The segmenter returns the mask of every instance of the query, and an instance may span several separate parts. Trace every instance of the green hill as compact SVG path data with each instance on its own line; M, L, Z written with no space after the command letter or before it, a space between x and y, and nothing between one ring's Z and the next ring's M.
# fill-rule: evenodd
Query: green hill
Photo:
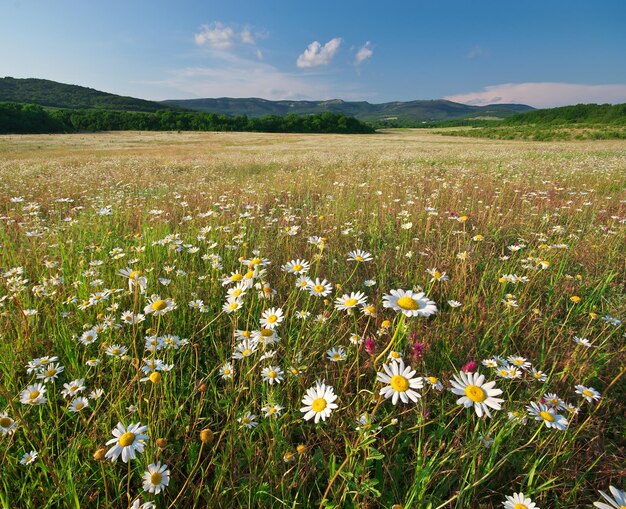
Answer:
M65 84L43 79L30 78L26 79L17 79L10 77L0 78L0 102L6 102L36 104L43 106L50 107L73 109L102 109L128 111L151 112L163 110L181 109L166 104L129 97L121 96L104 92L81 86Z
M244 115L255 117L268 115L305 114L316 114L326 112L339 113L355 117L361 120L374 121L392 120L411 121L425 121L442 120L465 117L492 117L503 118L524 111L533 110L530 106L514 104L504 105L472 106L444 100L422 100L373 104L365 101L351 102L340 100L316 101L273 101L256 98L207 98L205 99L175 100L162 101L164 104L178 106L194 110L232 115Z
M509 117L502 123L505 125L522 125L526 124L545 125L597 124L626 125L626 103L614 105L608 104L582 104L553 108L536 110L515 115Z

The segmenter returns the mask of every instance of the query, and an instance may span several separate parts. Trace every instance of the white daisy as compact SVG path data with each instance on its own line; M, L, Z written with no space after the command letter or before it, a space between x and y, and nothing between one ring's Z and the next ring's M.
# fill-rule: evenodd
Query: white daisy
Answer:
M485 414L489 417L491 417L490 409L500 410L503 399L494 397L500 395L503 391L495 388L495 381L484 383L485 376L477 373L466 373L461 370L460 378L454 374L454 380L451 381L452 389L452 393L463 396L455 403L464 405L467 408L473 406L479 418Z
M556 413L557 410L542 403L531 402L531 404L526 407L528 409L529 413L535 420L542 421L545 423L546 427L561 430L565 430L568 425L568 420L564 417Z
M621 509L626 507L626 492L620 490L613 486L609 486L612 497L601 491L599 492L602 496L608 503L600 502L594 502L593 504L596 508L601 509Z
M391 308L395 311L399 311L409 317L418 316L427 317L436 313L437 309L436 303L428 299L423 292L415 293L411 290L406 291L401 289L391 290L390 293L383 297L383 307L387 308Z
M301 259L297 259L286 263L282 266L282 270L289 273L299 275L304 274L309 271L310 263Z
M327 358L332 362L337 362L342 361L346 359L346 355L344 349L341 347L337 348L332 348L327 351Z
M284 317L283 312L281 308L269 308L263 312L260 320L260 324L263 328L274 329L283 321Z
M359 291L360 292L352 292L349 294L344 294L342 297L335 299L335 305L336 309L341 310L350 310L358 306L364 305L368 301L364 293Z
M586 400L590 403L592 403L596 400L600 400L600 393L595 389L591 387L586 387L582 385L575 385L576 393L582 396Z
M45 404L47 401L46 397L44 396L46 389L44 385L39 383L35 383L37 384L28 385L26 389L21 393L20 400L23 404L38 405Z
M168 486L170 477L170 472L167 468L166 464L161 465L160 461L155 464L148 465L147 470L143 476L143 489L149 493L158 494Z
M35 451L30 451L29 453L25 453L20 461L20 464L24 465L28 465L32 463L37 459L38 455L39 454Z
M152 314L155 316L163 315L170 311L174 310L177 306L175 302L171 299L163 299L158 295L152 295L148 300L148 304L144 308L144 314Z
M7 412L2 412L4 413L0 413L0 433L3 435L9 435L13 434L17 426L16 422L10 417L9 417Z
M358 249L348 253L347 261L365 262L370 262L373 258L371 254L362 250Z
M332 284L325 279L316 278L315 281L309 280L308 283L308 288L311 295L319 297L325 297L329 295L332 291Z
M302 401L303 407L299 410L304 413L304 420L309 420L314 417L314 423L318 423L320 419L326 420L334 409L338 408L338 404L334 403L338 397L334 394L333 386L328 386L323 382L316 382L315 386L308 389Z
M387 398L392 398L392 402L395 406L399 399L404 403L409 403L409 400L416 402L422 396L416 391L424 386L422 377L414 377L416 371L412 370L410 366L405 367L403 359L400 358L399 361L393 361L388 364L383 364L383 368L384 372L377 372L377 380L389 385L385 385L379 393Z
M280 383L283 379L283 372L280 367L276 366L270 366L262 369L262 374L263 380L266 381L271 385L275 383Z
M520 492L515 494L511 496L507 496L505 502L503 502L503 507L506 509L538 509L535 503L529 498Z
M110 445L115 444L105 453L105 458L110 458L114 464L121 454L123 463L127 463L131 460L136 458L136 453L142 453L145 446L145 442L151 438L144 433L148 427L142 426L140 422L130 425L127 429L119 421L117 426L111 431L115 438L108 441L105 445Z

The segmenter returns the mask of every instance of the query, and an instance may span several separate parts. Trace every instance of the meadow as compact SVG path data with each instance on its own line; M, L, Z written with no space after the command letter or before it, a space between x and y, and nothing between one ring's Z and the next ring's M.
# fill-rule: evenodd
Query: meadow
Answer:
M371 135L318 135L238 133L136 133L0 136L0 469L0 505L5 508L90 507L489 508L536 508L621 507L625 458L625 274L626 142L622 140L534 142L444 137L428 130L400 130Z

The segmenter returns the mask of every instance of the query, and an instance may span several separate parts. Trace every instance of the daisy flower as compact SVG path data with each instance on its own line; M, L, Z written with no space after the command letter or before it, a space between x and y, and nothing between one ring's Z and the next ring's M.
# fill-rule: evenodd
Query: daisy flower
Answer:
M448 300L448 305L452 308L457 308L462 306L462 303L458 301L454 300Z
M520 492L521 493L516 493L511 496L507 496L505 502L503 502L503 507L506 509L538 509L535 503L529 498Z
M110 356L122 358L128 351L128 348L123 346L117 345L116 344L110 346L106 348L105 353Z
M558 410L560 409L564 409L565 403L560 397L553 393L547 393L542 397L542 402L546 405L554 408Z
M280 383L283 379L283 372L280 367L276 366L270 366L262 369L262 373L263 381L267 381L271 386L275 383Z
M573 341L577 344L579 344L586 347L591 347L593 346L590 341L586 338L582 338L577 336L574 336Z
M0 431L4 437L4 435L9 435L13 434L17 426L16 422L10 417L9 417L7 412L2 412L4 413L0 413Z
M443 385L442 383L437 377L433 376L429 376L424 379L433 387L433 388L439 391L443 390Z
M72 413L77 413L86 408L89 406L89 402L87 398L83 397L77 397L70 403L69 407L69 411L74 412Z
M296 287L300 289L301 291L304 290L309 290L309 287L312 282L312 281L308 276L304 275L297 277L296 283Z
M595 389L591 387L586 387L582 385L575 385L576 393L582 396L586 400L590 403L592 403L596 400L600 400L600 393Z
M136 453L142 453L145 446L145 442L151 438L144 433L148 427L142 426L140 422L131 425L126 429L120 421L112 431L115 438L107 441L106 445L114 445L105 453L105 458L110 458L114 464L121 454L123 463L127 463L131 460L136 458Z
M229 314L238 310L243 306L243 302L241 299L237 298L229 298L224 304L222 308L223 312Z
M365 294L359 291L360 292L351 292L349 295L345 293L342 297L335 299L335 305L336 309L341 310L350 310L358 306L364 305L367 301Z
M279 337L274 329L264 328L260 330L252 331L252 339L258 343L262 343L266 346L271 345L280 341L280 337Z
M348 256L347 261L365 262L370 262L373 258L371 254L362 250L358 249L348 253Z
M47 401L46 397L44 396L46 389L44 385L39 383L35 383L37 384L28 385L26 389L21 393L20 400L23 404L38 405L45 404Z
M30 451L29 453L25 453L20 461L20 464L24 465L28 465L33 463L37 458L39 454L35 451Z
M601 491L599 492L602 496L608 503L600 502L594 502L593 504L596 508L601 509L621 509L626 506L626 492L620 490L613 486L608 486L612 496L610 496L605 493Z
M304 274L309 271L310 266L310 262L299 259L297 259L286 263L280 268L284 271L293 274L299 275Z
M485 377L477 373L466 373L461 370L460 378L454 374L454 380L451 381L452 389L450 389L453 393L462 396L457 400L457 404L463 405L467 408L473 406L479 418L485 414L489 417L491 417L490 409L500 410L503 399L494 397L500 395L503 391L495 388L495 381L484 383Z
M46 366L42 367L37 373L36 378L41 379L45 382L56 379L60 373L64 371L64 367L57 363L51 363Z
M409 403L409 400L416 402L422 396L416 391L424 386L422 377L414 377L416 371L412 370L410 366L405 367L403 359L400 358L399 361L393 361L388 364L383 364L383 372L377 372L377 380L387 385L382 388L379 393L387 398L392 398L392 402L395 406L399 399L404 403Z
M260 325L265 328L270 329L274 329L283 321L284 317L283 312L281 308L269 308L263 312L260 321Z
M280 416L281 411L285 408L280 405L274 404L269 404L269 405L262 407L261 411L262 410L265 414L265 417L268 418L276 417Z
M86 389L84 383L84 379L77 379L71 382L63 384L64 389L62 391L62 396L67 397L73 396Z
M145 294L147 286L147 278L143 276L141 272L128 267L124 269L120 269L118 272L119 275L128 279L128 283L129 291L132 293L135 288L139 288L140 294Z
M258 422L256 422L256 416L250 412L248 412L238 417L238 422L242 424L242 426L248 429L252 429L256 427L258 424Z
M325 297L329 295L332 291L332 284L325 279L321 280L316 277L315 281L309 280L308 283L308 288L311 295L319 297Z
M441 272L436 269L437 268L434 268L430 269L426 269L426 271L431 277L430 282L444 281L448 281L449 280L449 276L447 276L446 272Z
M537 370L533 367L531 371L531 376L536 380L542 382L546 381L547 379L547 374L542 371Z
M342 361L346 359L346 355L344 349L341 347L337 348L334 348L330 349L325 353L327 353L327 357L330 361L335 362L337 362Z
M565 430L568 425L568 420L564 417L556 413L556 410L542 403L531 402L531 404L526 407L528 409L529 413L535 420L542 421L545 423L546 427L561 430Z
M518 356L509 356L507 359L508 362L514 366L518 367L524 370L526 370L531 367L531 363L526 360L525 358Z
M339 408L335 402L337 397L334 393L333 386L328 386L323 382L316 382L315 386L308 389L302 401L303 407L299 410L304 413L304 420L309 420L314 417L314 423L318 423L320 419L326 420L334 409Z
M423 292L415 293L411 290L406 291L401 289L391 290L390 293L383 297L383 307L387 308L391 308L395 311L401 312L408 317L419 316L427 317L436 313L437 309L435 302L428 299Z
M220 376L224 379L230 379L232 378L234 374L234 370L232 364L229 362L224 363L219 369Z
M149 493L158 494L168 486L170 477L170 472L167 468L166 464L161 465L160 461L155 464L148 465L147 470L143 476L143 489Z
M148 300L148 304L144 308L144 314L152 314L155 316L163 315L170 311L174 310L177 306L175 302L171 299L163 299L158 295L152 295Z
M257 350L258 346L257 341L253 340L244 340L235 346L235 350L232 356L235 359L242 359L251 355Z

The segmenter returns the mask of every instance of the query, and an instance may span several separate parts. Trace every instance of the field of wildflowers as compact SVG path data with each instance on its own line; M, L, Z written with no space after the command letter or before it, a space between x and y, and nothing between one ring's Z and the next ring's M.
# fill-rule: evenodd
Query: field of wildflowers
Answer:
M625 454L624 313L626 143L620 141L541 143L444 138L427 132L399 131L369 136L293 135L247 133L105 133L94 135L0 136L0 281L0 506L5 507L241 507L528 508L623 507Z

